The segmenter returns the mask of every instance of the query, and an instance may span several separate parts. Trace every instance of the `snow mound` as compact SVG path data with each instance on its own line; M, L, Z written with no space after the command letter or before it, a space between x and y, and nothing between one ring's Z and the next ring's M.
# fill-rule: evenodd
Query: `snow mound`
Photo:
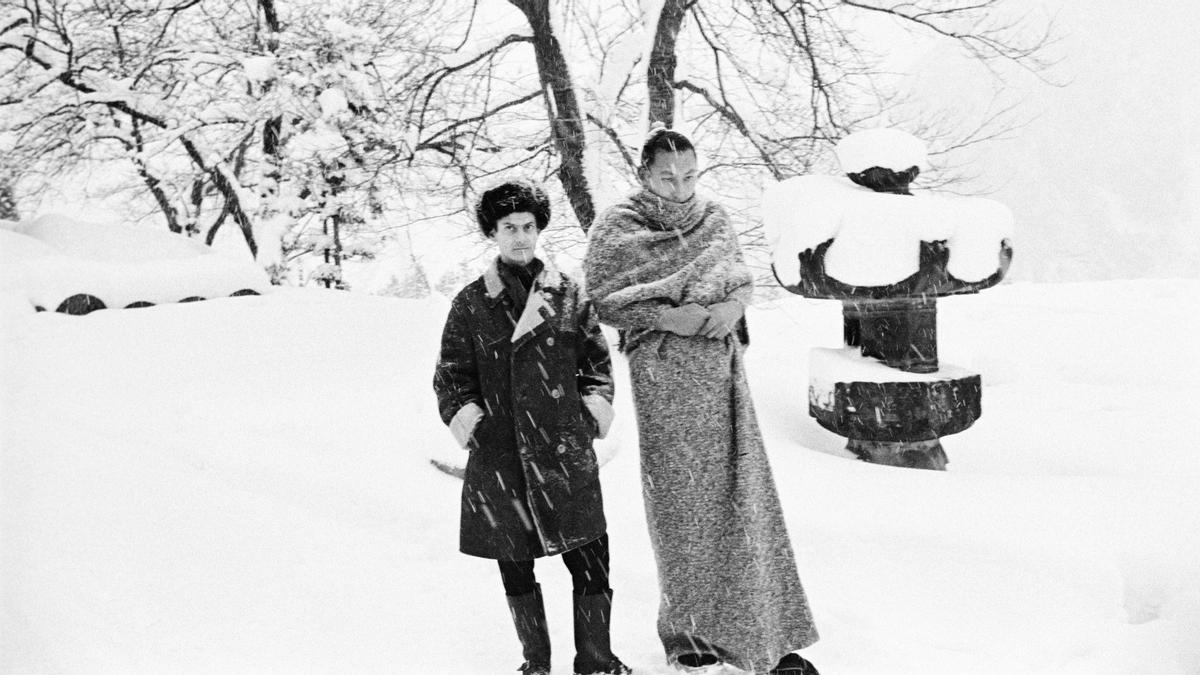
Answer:
M92 296L111 309L136 303L162 304L190 298L215 298L247 291L263 293L272 288L265 272L254 265L226 257L197 242L178 235L123 225L103 225L58 215L46 215L27 222L0 221L0 292L6 296L5 315L23 299L31 311L34 306L54 311L69 298L80 295Z
M0 221L0 262L6 266L24 261L50 257L60 255L58 251L44 242L17 232L10 225L18 225L10 221Z
M25 235L39 241L58 253L85 260L116 263L130 263L163 260L182 260L209 253L210 249L197 241L163 231L140 228L122 224L104 224L79 220L61 214L47 214L28 222L9 223L13 232Z

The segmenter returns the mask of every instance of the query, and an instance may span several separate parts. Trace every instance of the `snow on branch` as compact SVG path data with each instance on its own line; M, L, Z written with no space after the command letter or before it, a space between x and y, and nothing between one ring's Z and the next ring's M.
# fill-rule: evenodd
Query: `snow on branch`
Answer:
M973 55L982 60L1001 58L1014 62L1030 70L1037 70L1049 64L1037 57L1038 53L1052 41L1052 28L1049 24L1033 38L1017 41L1017 37L1021 32L1022 20L989 20L999 14L1000 3L995 0L981 0L973 4L951 7L926 6L920 3L904 2L889 6L879 6L856 0L841 0L843 5L866 11L887 14L942 36L959 41Z

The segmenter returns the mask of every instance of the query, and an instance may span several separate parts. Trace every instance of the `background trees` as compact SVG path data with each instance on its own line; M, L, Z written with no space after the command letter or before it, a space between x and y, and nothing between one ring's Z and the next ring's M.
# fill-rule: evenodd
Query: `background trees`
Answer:
M900 31L979 60L1040 70L1047 38L1045 22L1014 20L1008 0L950 3L943 0L769 0L744 4L709 0L428 0L400 3L372 0L350 2L167 0L136 4L111 0L23 0L0 14L0 104L10 165L20 167L20 189L34 198L45 186L85 167L107 171L104 189L125 192L144 209L131 217L153 217L175 232L212 241L226 224L236 226L247 249L282 281L339 283L342 260L386 251L399 229L429 220L447 220L467 234L474 226L461 214L484 184L517 171L552 184L557 218L576 222L581 228L555 228L545 242L552 255L572 253L599 208L633 185L636 151L650 120L661 120L692 135L702 147L707 188L731 206L753 250L757 235L756 205L762 182L829 167L829 147L850 129L895 122L925 137L939 154L988 139L1013 124L1003 105L974 120L904 100L904 81L890 72L899 57L876 49L897 44Z
M80 166L98 167L124 176L126 180L112 180L110 189L142 192L150 198L170 230L195 236L200 231L206 196L217 195L220 213L237 223L251 252L258 248L249 214L239 189L238 172L243 168L248 137L243 121L218 103L225 97L213 89L223 81L231 62L206 31L206 6L197 1L172 4L74 3L27 0L19 6L11 6L0 25L4 125L11 134L10 164L19 168L26 189L36 194L50 181L68 176Z
M661 120L692 135L700 143L706 173L705 186L738 213L746 243L759 243L756 209L762 182L816 170L832 170L829 149L850 129L898 123L929 141L943 171L922 181L927 185L952 183L963 178L954 168L953 151L997 137L1017 123L1010 107L1001 103L970 118L951 106L943 108L905 100L903 79L891 72L899 57L883 49L904 41L940 43L948 58L965 57L987 63L998 76L1010 67L1039 71L1049 65L1045 53L1050 37L1048 21L1016 15L1011 3L995 0L967 4L928 0L913 3L799 0L734 3L692 0L572 2L509 0L525 20L505 39L495 39L487 59L474 61L430 82L429 87L451 88L468 77L498 81L524 64L536 66L546 112L551 154L537 143L526 153L509 152L515 166L541 171L543 178L554 178L580 227L588 228L597 208L633 184L636 151L650 121ZM512 126L530 110L518 106L476 110L481 131ZM468 145L457 159L466 175L487 173L475 164L477 154ZM1003 83L1000 79L978 83L984 90Z
M0 165L0 219L13 220L19 220L19 214L16 194L13 184L13 179L11 174L4 165Z

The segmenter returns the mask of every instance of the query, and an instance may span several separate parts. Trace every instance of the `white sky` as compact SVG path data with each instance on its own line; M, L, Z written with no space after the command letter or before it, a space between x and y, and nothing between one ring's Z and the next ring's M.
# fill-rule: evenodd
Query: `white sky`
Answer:
M1148 276L1200 276L1200 161L1200 129L1194 113L1200 106L1200 79L1194 71L1200 59L1200 4L1165 0L1134 4L1119 0L1054 0L1033 5L1056 15L1062 42L1052 50L1064 59L1048 75L1065 86L1048 86L1012 68L1004 70L1010 90L1005 99L1023 101L1022 115L1031 120L1003 141L982 146L967 168L980 176L979 185L1014 210L1018 224L1012 278L1045 280L1096 279ZM963 114L985 107L991 98L979 85L989 77L982 69L942 64L939 54L929 53L917 62L917 91L935 100L956 100Z

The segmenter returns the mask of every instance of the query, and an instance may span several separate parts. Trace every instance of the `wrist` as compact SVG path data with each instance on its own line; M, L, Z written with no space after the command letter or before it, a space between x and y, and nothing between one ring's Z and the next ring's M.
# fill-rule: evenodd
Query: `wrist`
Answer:
M666 330L671 320L673 308L667 308L660 311L654 321L653 326L654 330Z
M746 306L736 299L730 299L714 305L714 309L719 307L721 312L739 317L744 315Z
M651 327L655 330L664 330L664 321L666 313L666 309L658 313L654 320Z

